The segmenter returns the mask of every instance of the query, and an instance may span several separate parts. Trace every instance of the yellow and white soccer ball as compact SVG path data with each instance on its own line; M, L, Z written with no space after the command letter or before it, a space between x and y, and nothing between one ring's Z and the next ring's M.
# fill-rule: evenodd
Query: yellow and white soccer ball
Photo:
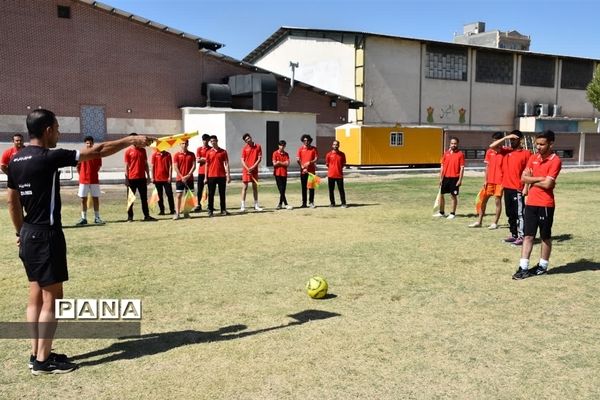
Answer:
M328 289L328 284L324 278L318 276L314 276L309 279L306 285L307 294L312 298L316 299L320 299L324 297L327 293Z

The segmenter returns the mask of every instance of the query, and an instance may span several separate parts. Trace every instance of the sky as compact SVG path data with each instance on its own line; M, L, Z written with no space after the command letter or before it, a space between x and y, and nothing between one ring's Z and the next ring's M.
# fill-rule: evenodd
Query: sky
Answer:
M486 31L494 30L507 31L514 30L531 37L531 52L564 55L600 59L600 30L596 27L600 21L600 0L529 0L525 1L497 0L332 0L105 0L100 2L203 38L226 44L219 52L241 60L281 26L358 31L429 40L452 42L454 33L462 33L463 24L479 21L486 22Z

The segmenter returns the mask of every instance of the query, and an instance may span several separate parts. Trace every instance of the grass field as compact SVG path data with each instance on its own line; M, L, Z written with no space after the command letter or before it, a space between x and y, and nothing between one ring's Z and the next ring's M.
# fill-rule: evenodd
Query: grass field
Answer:
M204 213L187 220L125 223L124 187L108 188L100 203L107 225L65 230L69 250L70 281L65 284L66 298L142 298L143 305L142 337L122 340L58 339L54 348L75 357L82 368L68 375L33 377L26 368L29 340L0 340L0 398L123 399L447 399L600 399L600 295L600 235L597 206L600 197L599 172L565 172L559 177L554 230L555 241L549 274L520 281L510 280L518 264L519 248L502 243L509 230L468 229L467 224L473 221L473 202L482 177L466 177L457 219L450 221L431 218L437 178L429 176L382 178L349 177L346 181L349 209L328 208L326 184L318 190L315 210L274 211L276 186L267 182L261 185L261 203L269 209L263 213L238 214L240 183L234 183L227 190L231 216L208 219ZM0 313L2 321L23 321L28 284L14 244L13 229L2 205L0 241ZM303 286L311 275L323 275L329 282L331 296L323 300L309 299ZM79 219L78 205L73 189L63 189L63 224L70 225ZM299 205L299 182L291 180L288 191L292 205ZM540 247L536 244L532 261L537 262ZM136 219L142 214L136 204Z

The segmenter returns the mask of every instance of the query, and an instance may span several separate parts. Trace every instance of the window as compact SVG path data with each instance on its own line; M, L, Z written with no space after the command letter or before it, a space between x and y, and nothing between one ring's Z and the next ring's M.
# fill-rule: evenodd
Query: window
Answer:
M585 90L592 79L593 75L593 62L585 60L562 60L561 88L568 89L574 89Z
M486 151L485 149L471 149L467 150L462 150L465 156L465 159L472 160L484 160Z
M573 158L573 150L556 150L555 153L562 159Z
M523 86L554 87L555 67L555 60L549 57L533 56L523 56L521 66L521 75L520 84Z
M476 81L479 82L503 84L513 85L513 55L509 53L502 53L479 50L478 49L476 57Z
M71 15L69 6L64 6L58 5L57 8L57 13L59 18L63 18L70 19L70 15Z
M467 49L431 45L427 45L426 77L433 79L460 80L467 81Z
M403 133L401 132L391 132L390 135L390 146L392 147L396 147L403 146Z

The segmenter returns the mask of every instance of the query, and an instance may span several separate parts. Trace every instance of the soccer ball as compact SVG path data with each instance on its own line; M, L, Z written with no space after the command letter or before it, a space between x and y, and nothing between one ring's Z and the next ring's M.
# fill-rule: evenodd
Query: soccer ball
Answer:
M307 294L312 298L319 299L323 298L327 293L328 285L324 278L317 276L315 276L310 278L306 285Z

